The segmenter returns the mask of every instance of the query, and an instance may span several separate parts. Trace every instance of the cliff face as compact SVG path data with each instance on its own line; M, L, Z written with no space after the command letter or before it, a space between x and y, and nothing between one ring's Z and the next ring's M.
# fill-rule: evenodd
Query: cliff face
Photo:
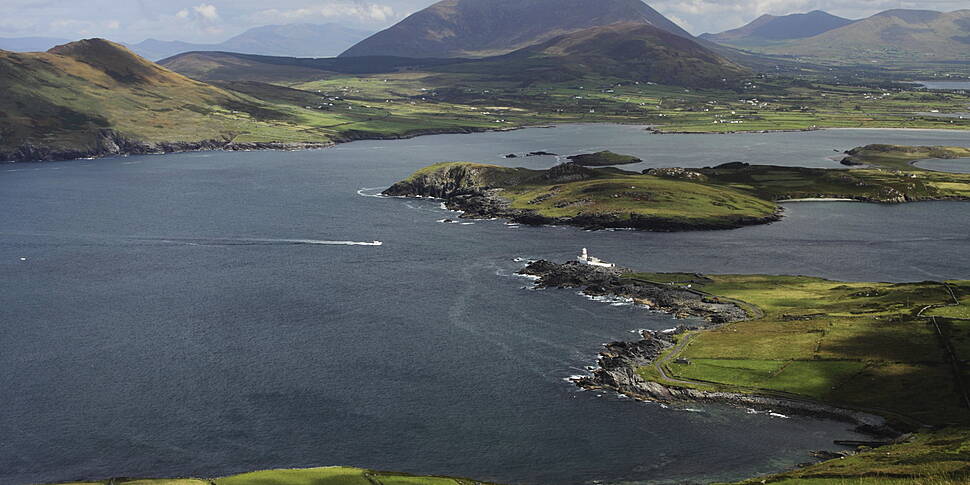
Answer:
M490 189L496 188L497 182L497 173L514 170L495 166L464 163L438 164L417 173L408 179L397 183L384 191L384 195L393 196L422 197L430 197L446 199L460 196L477 195L482 195Z

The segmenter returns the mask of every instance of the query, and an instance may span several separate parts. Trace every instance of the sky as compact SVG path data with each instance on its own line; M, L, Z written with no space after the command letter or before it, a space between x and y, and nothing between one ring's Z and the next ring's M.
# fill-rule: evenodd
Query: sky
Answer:
M101 37L124 42L138 42L148 38L197 42L219 42L255 26L294 23L337 23L376 31L393 24L410 14L432 4L435 0L261 0L0 0L0 37L57 37L71 40L88 37ZM970 0L935 0L913 1L887 0L647 0L650 5L692 33L717 32L741 26L763 14L781 15L819 9L850 18L861 18L891 8L913 8L946 11L970 8Z

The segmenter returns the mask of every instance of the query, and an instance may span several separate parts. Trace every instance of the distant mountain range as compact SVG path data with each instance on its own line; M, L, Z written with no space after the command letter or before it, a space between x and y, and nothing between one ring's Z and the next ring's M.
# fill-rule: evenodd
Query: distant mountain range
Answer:
M690 34L640 0L601 0L594 2L583 0L444 0L414 14L395 25L364 40L343 53L342 57L383 55L416 58L436 57L440 58L457 57L478 58L505 54L567 34L590 28L619 23L634 23L647 24L685 38L692 39Z
M16 52L44 52L56 46L71 42L67 39L44 37L26 37L22 38L0 38L0 50Z
M819 12L781 17L763 17L742 28L717 34L706 34L702 38L725 45L767 54L799 57L821 62L828 61L886 66L903 63L928 64L970 60L970 9L946 13L933 11L896 9L883 12L862 20L850 21Z
M302 24L272 25L253 28L224 42L217 44L197 44L174 41L162 41L151 39L129 46L135 53L153 60L159 60L189 51L220 51L273 56L308 57L333 57L365 38L373 32L330 23L332 24Z
M765 43L812 37L853 23L853 20L840 17L821 11L813 11L808 13L794 14L782 16L764 15L742 27L717 34L702 34L700 38L718 43L738 45L757 45Z
M374 32L331 23L329 24L301 24L271 25L254 28L221 43L209 44L149 39L139 43L126 45L130 50L143 57L155 61L182 53L194 51L220 51L273 56L312 57L333 57L367 37ZM55 46L71 42L65 39L40 37L0 39L0 50L19 52L44 52Z

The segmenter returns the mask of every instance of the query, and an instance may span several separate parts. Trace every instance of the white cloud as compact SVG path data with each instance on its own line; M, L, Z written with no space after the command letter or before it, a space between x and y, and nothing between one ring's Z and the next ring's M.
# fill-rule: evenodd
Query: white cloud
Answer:
M211 21L219 20L219 16L217 8L213 5L209 4L201 4L192 8L193 10L204 19Z
M190 12L186 9L183 9L176 13L176 18L182 19L186 19L190 16Z

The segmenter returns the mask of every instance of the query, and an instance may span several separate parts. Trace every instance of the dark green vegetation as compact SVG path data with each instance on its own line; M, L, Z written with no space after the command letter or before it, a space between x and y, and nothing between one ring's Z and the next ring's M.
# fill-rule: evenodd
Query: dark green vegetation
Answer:
M95 482L75 482L62 485L489 485L484 482L465 479L438 477L426 477L342 467L329 467L327 468L273 470L254 472L222 478L206 479L117 479Z
M778 218L778 201L804 199L841 199L885 203L896 203L927 200L970 199L970 175L925 171L907 163L915 158L947 157L970 151L963 148L870 146L852 151L852 159L874 165L881 159L885 165L862 169L836 170L729 163L718 167L701 169L664 168L647 170L642 174L612 168L594 169L582 167L582 161L589 159L600 165L613 165L620 161L636 163L628 157L607 152L580 156L579 160L547 170L532 170L460 162L438 164L424 168L386 191L389 196L429 196L443 198L472 217L502 217L530 224L569 224L590 227L621 227L654 230L724 229L771 222ZM884 157L888 153L895 154L893 158Z
M399 23L366 39L345 52L341 57L380 56L423 57L484 57L504 54L566 34L593 27L601 27L620 22L632 22L656 27L688 39L693 38L690 34L639 0L602 0L595 2L580 0L444 0L416 13Z
M589 167L602 166L608 166L640 163L643 161L635 156L617 154L610 151L602 151L594 153L570 156L568 159L580 165Z

